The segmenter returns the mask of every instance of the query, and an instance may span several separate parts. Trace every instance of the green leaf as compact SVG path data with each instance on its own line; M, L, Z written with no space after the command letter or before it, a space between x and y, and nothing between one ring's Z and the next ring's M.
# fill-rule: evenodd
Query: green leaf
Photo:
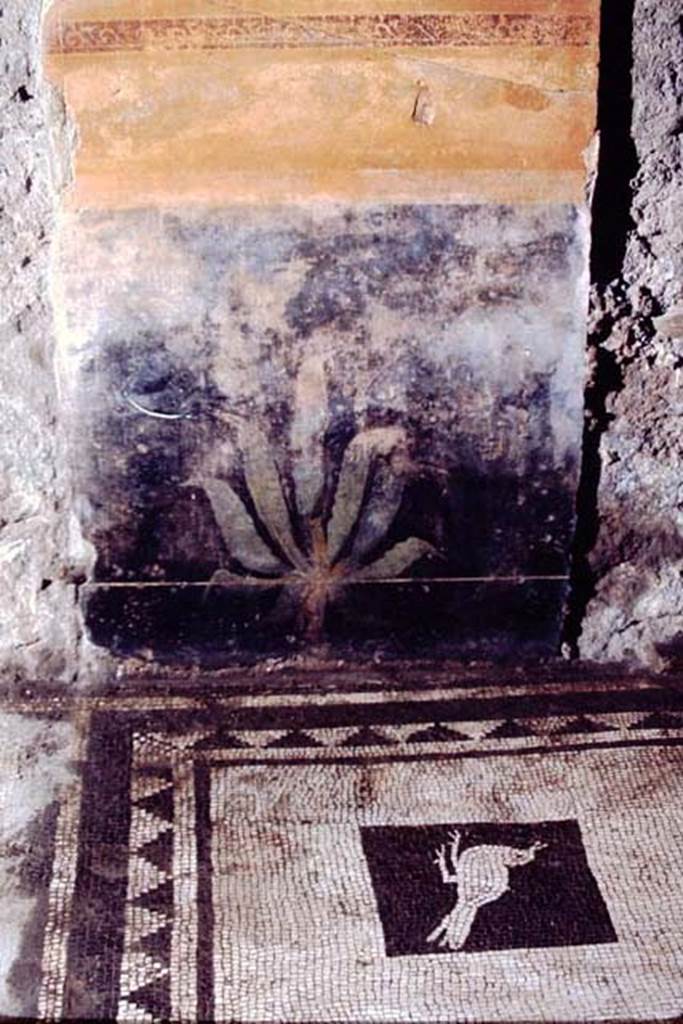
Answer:
M293 421L291 431L291 444L293 460L292 470L295 486L297 508L302 517L310 517L319 501L324 485L325 464L324 459L324 439L329 417L326 367L324 356L318 352L305 356L298 371L295 388Z
M398 577L426 554L435 550L429 542L421 538L412 537L396 544L377 560L353 573L353 577L360 579L384 579Z
M220 478L199 476L191 479L187 484L201 487L207 495L216 521L230 555L248 570L267 574L280 575L286 571L286 566L269 548L259 534L244 504L230 485Z
M330 563L338 557L356 522L364 499L369 474L374 460L379 457L387 457L397 448L405 446L406 438L404 429L395 425L390 427L371 428L358 433L346 449L336 490L333 511L327 527L328 549Z
M406 478L405 466L401 465L394 467L390 461L379 459L371 479L369 492L360 512L357 529L349 561L356 565L363 561L373 550L384 541L399 509L403 495Z
M237 423L237 441L242 454L245 479L249 492L259 516L273 539L293 566L300 569L308 567L306 559L297 546L292 533L289 511L285 498L278 468L268 439L263 431L253 422L240 419Z

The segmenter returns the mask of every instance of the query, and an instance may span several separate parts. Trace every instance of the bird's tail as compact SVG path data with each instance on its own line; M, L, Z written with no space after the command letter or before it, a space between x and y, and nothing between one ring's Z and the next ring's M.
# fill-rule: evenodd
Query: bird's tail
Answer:
M427 941L452 950L461 949L469 935L478 909L476 905L459 901L453 909L448 913L428 936Z

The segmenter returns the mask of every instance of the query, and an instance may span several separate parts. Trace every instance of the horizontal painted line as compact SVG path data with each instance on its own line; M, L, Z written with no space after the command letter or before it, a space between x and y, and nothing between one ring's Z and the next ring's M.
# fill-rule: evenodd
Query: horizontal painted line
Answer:
M293 577L266 579L240 577L227 581L202 580L198 581L90 581L83 584L82 588L120 589L171 588L219 588L224 589L265 588L286 586L305 587L310 584L305 577ZM385 585L475 583L522 583L540 581L562 582L570 580L568 575L515 575L509 576L423 577L418 578L402 577L390 577L377 579L348 576L338 578L336 585Z
M216 17L129 19L105 21L69 21L58 23L49 44L50 52L65 54L129 51L164 50L293 49L326 47L388 49L403 47L416 48L438 48L505 45L528 46L589 46L597 40L597 22L591 15L555 15L551 14L459 12L449 13L308 14L283 17L244 14Z

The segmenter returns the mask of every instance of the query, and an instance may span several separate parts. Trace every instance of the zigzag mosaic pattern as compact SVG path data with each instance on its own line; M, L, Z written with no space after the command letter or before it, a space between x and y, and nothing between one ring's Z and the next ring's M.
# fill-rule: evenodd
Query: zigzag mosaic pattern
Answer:
M546 800L543 764L561 764L563 772L599 781L604 761L629 770L639 793L641 769L656 774L658 763L674 764L683 745L683 693L658 686L603 687L582 691L552 684L545 692L531 686L478 690L475 695L462 688L384 694L368 691L356 696L282 694L263 697L212 695L196 698L191 695L126 699L122 707L101 697L94 700L81 803L61 814L51 891L39 1015L41 1020L104 1019L136 1024L191 1019L227 1019L213 999L224 999L226 990L213 954L219 946L232 972L241 970L239 950L232 963L233 933L214 923L212 839L225 825L227 841L217 848L228 887L248 834L274 841L263 854L266 863L285 857L286 825L254 819L250 793L262 791L250 779L286 779L299 770L337 779L354 778L348 789L361 817L365 814L364 765L382 764L375 777L423 778L427 790L450 772L456 778L497 777L497 768L478 769L467 758L501 756L500 772L516 786L535 774L540 780L528 799ZM656 819L646 837L650 843L659 827L668 843L672 817L651 803L646 808ZM241 811L234 805L230 779L244 773L246 800ZM572 792L580 820L585 808L580 784ZM415 825L412 808L406 808L404 827ZM215 802L225 790L224 810ZM594 814L588 799L584 813Z
M170 772L150 773L137 770L131 778L131 811L129 871L125 908L125 942L121 968L121 989L117 1016L119 1020L138 1023L167 1020L170 1015L171 934L173 907L173 780Z
M539 719L513 718L484 721L467 721L447 724L437 721L427 724L415 722L402 725L280 730L233 730L222 728L180 735L164 732L133 733L135 755L144 761L173 759L183 752L194 751L194 756L211 751L219 751L225 754L242 751L281 751L311 748L348 750L358 748L385 748L399 745L479 743L487 741L561 740L576 737L619 732L627 737L637 731L683 731L683 715L657 711L648 713L628 712L554 717Z

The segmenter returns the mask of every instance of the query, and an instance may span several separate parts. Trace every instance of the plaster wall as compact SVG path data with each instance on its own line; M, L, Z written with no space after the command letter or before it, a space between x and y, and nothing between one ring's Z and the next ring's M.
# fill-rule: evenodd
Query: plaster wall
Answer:
M683 237L680 176L681 70L683 58L678 0L636 0L633 12L633 127L612 141L616 157L601 173L623 177L632 154L636 175L629 209L620 210L623 244L596 273L590 337L595 366L588 390L590 470L582 492L571 641L585 658L638 660L662 668L683 628L683 590L675 551L680 547L681 426L676 404L681 345L670 315L680 301ZM41 77L39 48L40 4L37 0L11 0L0 16L0 129L2 144L0 231L3 253L0 275L0 404L2 408L0 447L0 665L14 677L73 681L87 658L76 603L78 585L88 573L91 555L69 515L65 492L67 479L57 414L58 398L52 359L53 316L49 301L48 266L58 192L68 172L69 128L59 101ZM603 90L610 91L610 68L603 68ZM610 228L598 215L595 235Z

